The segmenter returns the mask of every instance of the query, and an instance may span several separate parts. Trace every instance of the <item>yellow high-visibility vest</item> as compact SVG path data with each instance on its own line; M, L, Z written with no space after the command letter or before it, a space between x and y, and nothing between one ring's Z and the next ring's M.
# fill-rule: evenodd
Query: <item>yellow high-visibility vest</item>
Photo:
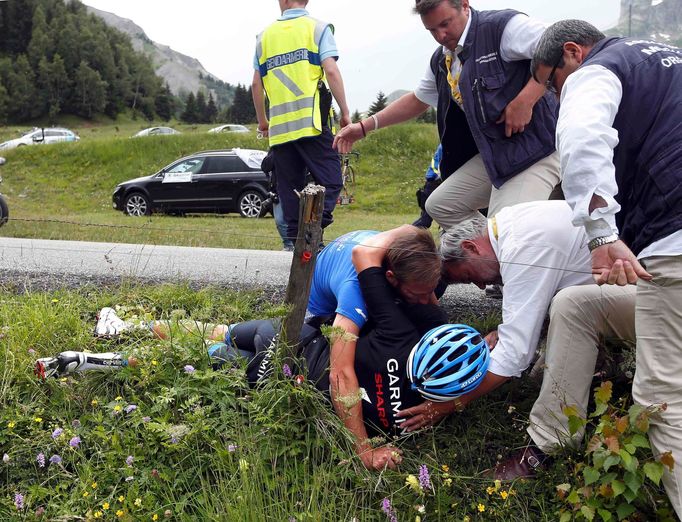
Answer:
M321 37L325 29L332 26L308 16L301 16L293 19L275 21L259 35L257 43L257 54L260 74L269 102L269 141L271 146L321 134L323 121L320 112L318 82L324 80L324 71L321 66L319 47Z

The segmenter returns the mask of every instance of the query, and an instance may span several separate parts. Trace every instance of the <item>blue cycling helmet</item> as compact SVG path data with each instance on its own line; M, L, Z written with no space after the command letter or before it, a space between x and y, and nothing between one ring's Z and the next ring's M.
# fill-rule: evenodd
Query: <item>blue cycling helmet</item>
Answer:
M413 388L427 399L438 402L448 401L473 390L480 384L487 370L490 360L490 351L488 345L479 332L470 326L459 324L447 324L432 329L426 333L412 350L407 361L407 372Z

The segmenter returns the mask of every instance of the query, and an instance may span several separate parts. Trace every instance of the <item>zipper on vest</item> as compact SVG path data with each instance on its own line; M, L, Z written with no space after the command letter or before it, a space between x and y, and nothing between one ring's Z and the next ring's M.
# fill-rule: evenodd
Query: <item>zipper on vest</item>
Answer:
M480 86L478 77L474 81L473 87L475 91L478 102L479 107L483 123L487 125L487 119L480 90Z

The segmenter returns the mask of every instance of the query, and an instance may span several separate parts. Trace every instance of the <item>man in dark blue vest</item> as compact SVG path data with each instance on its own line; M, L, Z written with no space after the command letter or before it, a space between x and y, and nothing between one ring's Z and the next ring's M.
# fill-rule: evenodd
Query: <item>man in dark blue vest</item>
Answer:
M586 21L566 20L551 26L542 37L532 63L533 76L560 97L561 101L557 132L566 199L573 208L573 224L584 226L588 236L595 279L599 284L637 284L635 327L637 342L636 372L633 385L633 397L636 403L646 405L666 403L668 408L657 418L652 418L649 436L656 455L671 451L675 462L674 468L665 472L663 479L669 497L678 515L682 516L682 327L682 50L666 44L628 38L606 37Z
M530 59L545 25L514 10L477 11L469 7L469 0L416 0L415 11L439 45L431 59L425 75L414 92L408 93L375 115L343 129L337 134L334 144L341 152L349 151L353 143L371 131L416 117L430 106L437 107L439 136L442 145L441 174L443 182L426 201L426 210L445 231L477 214L479 209L488 207L490 217L506 206L529 201L546 200L560 180L554 138L556 119L556 100L529 76Z

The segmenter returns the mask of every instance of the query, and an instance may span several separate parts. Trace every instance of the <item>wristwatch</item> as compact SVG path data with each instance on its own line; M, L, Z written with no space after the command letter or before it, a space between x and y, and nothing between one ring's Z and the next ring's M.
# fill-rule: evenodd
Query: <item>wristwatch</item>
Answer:
M589 251L591 252L597 248L604 245L616 242L619 238L616 233L610 235L598 237L593 239L589 241L588 246Z

